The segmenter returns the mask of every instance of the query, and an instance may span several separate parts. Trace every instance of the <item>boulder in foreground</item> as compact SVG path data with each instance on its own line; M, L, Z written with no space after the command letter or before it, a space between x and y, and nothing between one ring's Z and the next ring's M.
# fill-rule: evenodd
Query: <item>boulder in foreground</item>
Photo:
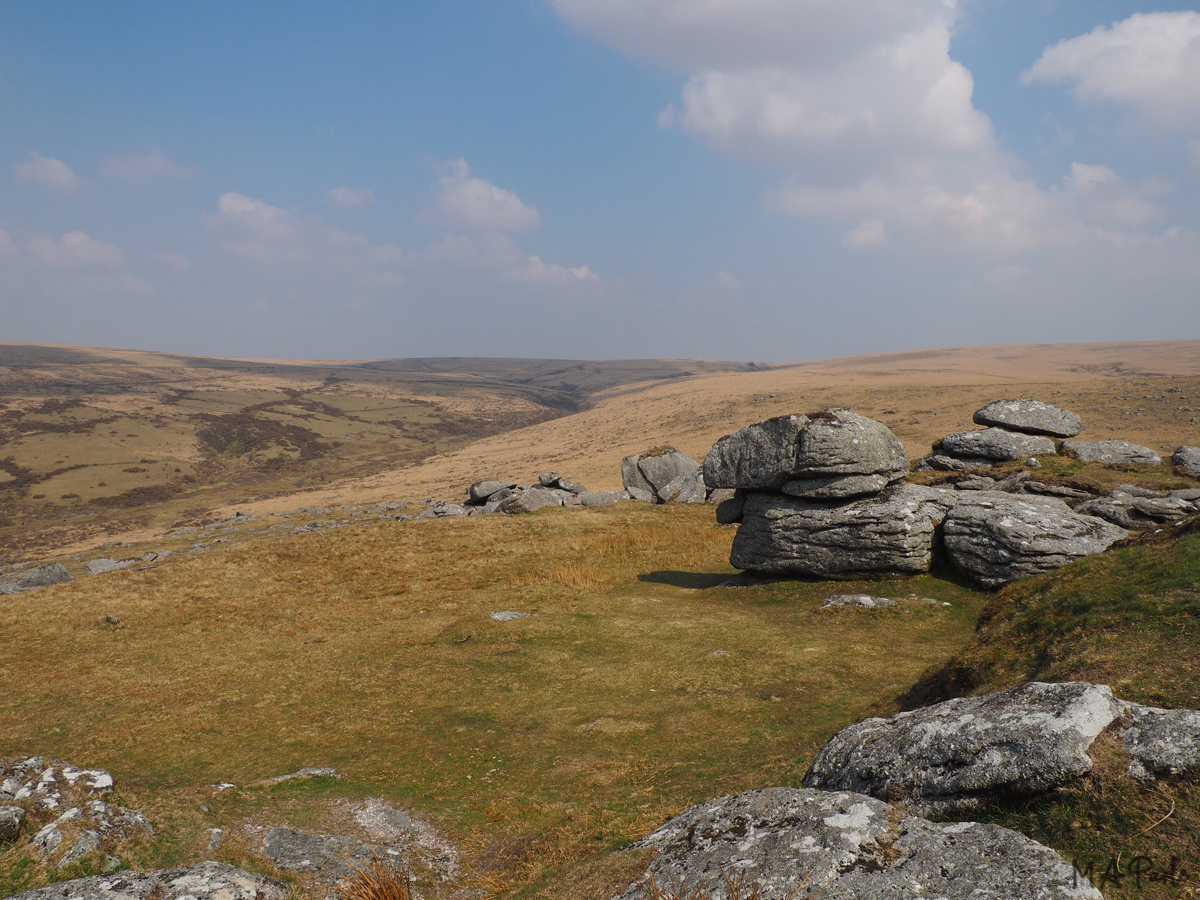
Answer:
M786 900L797 896L836 897L845 900L922 897L967 900L1103 900L1100 892L1057 853L1025 836L998 826L973 823L933 823L918 817L900 815L886 803L856 793L784 788L771 788L712 800L688 809L633 845L634 849L659 850L641 882L621 894L621 900L640 900L648 896L645 886L652 880L660 888L673 887L680 896L726 897L726 878L757 879L761 900Z
M208 861L189 867L141 873L128 871L67 881L15 895L11 900L282 900L287 894L279 884L265 877L219 862Z
M960 698L884 719L870 718L841 730L823 747L803 780L804 786L834 791L855 791L885 800L901 800L909 809L920 814L959 812L976 808L982 800L1010 796L1026 796L1067 784L1090 771L1093 763L1087 752L1093 741L1123 710L1108 686L1074 682L1058 684L1031 682L1010 690L979 697Z
M1077 414L1041 401L1026 399L1007 399L992 402L975 413L972 420L978 425L1001 427L1008 430L1060 438L1069 438L1079 434L1082 429L1082 421Z

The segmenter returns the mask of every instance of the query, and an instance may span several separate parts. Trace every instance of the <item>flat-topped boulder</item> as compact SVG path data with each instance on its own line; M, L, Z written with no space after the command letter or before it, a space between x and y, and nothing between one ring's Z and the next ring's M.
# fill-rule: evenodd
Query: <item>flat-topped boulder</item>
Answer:
M1085 556L1101 552L1128 534L1125 530L1102 519L1074 512L1060 499L1035 495L1018 496L992 491L957 492L958 501L942 521L943 546L952 564L962 572L985 587L998 588L1019 578L1059 568Z
M530 513L546 507L563 506L564 502L561 492L557 490L530 486L520 492L502 501L497 508L498 512L508 515Z
M1031 457L1056 455L1054 440L1046 437L1015 432L994 427L981 430L960 432L945 436L940 443L940 452L959 458L1001 461L1022 460Z
M874 495L880 493L893 479L887 475L877 473L869 475L852 475L788 480L781 487L782 493L800 498L814 500L840 500Z
M680 477L694 474L701 468L695 461L675 448L663 447L641 452L624 458L621 465L623 486L633 499L653 503L663 502L658 492Z
M962 900L1103 900L1100 892L1057 853L1027 837L999 826L974 823L939 823L900 814L888 804L861 794L775 787L719 798L689 808L629 848L657 852L641 879L622 894L619 900L641 900L652 895L650 887L673 890L672 896L729 898L731 881L744 877L741 896L752 896L775 900L804 896L862 900L923 897Z
M975 413L972 419L976 424L1003 428L1012 431L1062 438L1075 437L1082 429L1082 421L1077 414L1041 401L1028 399L1007 399L992 402Z
M881 423L844 409L829 409L810 414L778 417L748 426L716 442L704 461L704 479L709 488L738 488L752 490L780 489L787 482L799 479L827 479L833 476L857 476L882 475L886 481L897 480L909 471L906 450L892 432Z
M829 578L889 574L918 574L930 570L935 531L957 499L956 492L902 483L875 497L837 506L766 492L748 493L742 511L743 521L734 539L730 560L736 568L766 573L809 575Z
M1092 770L1092 760L1087 751L1097 736L1122 713L1122 705L1107 686L1076 682L1057 684L1030 682L1016 688L984 696L955 699L885 719L870 718L841 730L823 747L803 780L804 786L833 791L856 791L884 800L902 800L908 809L923 814L958 812L975 808L983 801L999 798L1028 796L1067 784Z
M1083 462L1098 462L1112 465L1125 464L1148 465L1161 465L1161 457L1150 448L1120 440L1109 440L1089 442L1068 440L1063 442L1062 447L1063 454L1077 459Z
M510 490L516 487L516 482L492 480L485 480L472 483L468 489L469 502L482 505L486 503L490 497L502 491Z
M1200 511L1200 502L1187 500L1180 497L1169 497L1165 496L1151 497L1141 496L1118 488L1105 496L1087 500L1074 508L1077 513L1095 516L1125 529L1142 529L1177 520Z

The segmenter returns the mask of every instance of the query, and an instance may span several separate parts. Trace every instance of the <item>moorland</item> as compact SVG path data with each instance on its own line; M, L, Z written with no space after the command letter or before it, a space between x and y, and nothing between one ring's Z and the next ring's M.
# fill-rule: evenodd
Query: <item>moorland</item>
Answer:
M1029 395L1079 412L1089 440L1118 437L1165 451L1200 439L1200 341L1140 343L953 348L782 365L688 361L395 360L362 363L214 360L115 350L0 344L0 566L59 559L76 573L94 556L175 550L161 561L0 598L0 759L37 754L112 771L121 804L143 811L157 826L122 849L124 864L148 870L215 857L309 887L303 876L273 868L256 829L279 825L349 834L344 802L381 797L431 824L461 852L461 872L422 889L440 895L577 898L614 895L645 860L616 851L692 803L751 788L799 783L818 748L843 725L944 697L995 690L1031 679L1105 682L1125 700L1200 709L1200 535L1194 527L1133 539L1110 552L988 594L942 569L918 578L837 583L798 579L727 587L732 526L717 526L710 506L628 504L518 516L410 521L346 514L344 528L296 532L292 525L373 504L459 498L469 482L494 475L525 482L552 468L596 490L619 487L622 456L668 444L700 459L718 437L770 416L842 405L887 423L915 460L990 400ZM1118 760L1055 798L991 808L988 819L1020 829L1069 857L1198 859L1200 791L1187 782L1137 785L1116 777ZM1170 469L1120 469L1055 458L1038 477L1066 485L1188 487L1197 482ZM95 860L57 872L19 846L0 852L0 896L94 870ZM1120 879L1120 863L1102 888L1108 897L1183 896L1200 889L1200 872L1150 884ZM834 590L898 598L897 608L831 612L819 606ZM195 529L238 512L250 520L196 551ZM308 766L331 766L339 776L271 783L272 777ZM491 611L528 612L526 617L497 622ZM209 851L210 828L227 838Z

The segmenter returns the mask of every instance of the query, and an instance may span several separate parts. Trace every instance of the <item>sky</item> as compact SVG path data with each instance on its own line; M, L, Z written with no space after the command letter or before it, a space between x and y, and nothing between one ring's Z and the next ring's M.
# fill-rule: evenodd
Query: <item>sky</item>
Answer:
M0 340L80 344L219 356L340 359L434 356L569 358L711 358L773 362L954 345L1200 338L1200 8L1196 3L1040 0L352 0L335 4L310 0L4 0L0 5Z

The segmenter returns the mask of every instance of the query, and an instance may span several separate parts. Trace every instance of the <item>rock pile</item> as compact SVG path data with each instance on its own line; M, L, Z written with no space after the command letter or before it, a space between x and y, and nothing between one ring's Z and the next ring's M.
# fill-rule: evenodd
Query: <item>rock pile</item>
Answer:
M33 832L28 844L38 857L63 869L99 852L106 854L101 864L107 872L122 866L120 859L111 855L121 842L139 831L153 833L153 827L147 818L139 812L109 803L103 798L113 791L114 783L110 773L99 769L83 769L61 761L47 761L40 757L0 761L0 844L17 842L23 833Z
M416 518L453 517L496 513L509 515L533 512L546 507L600 506L630 499L629 495L622 491L593 493L583 484L565 479L558 471L539 474L538 484L522 485L510 481L488 480L476 482L469 486L465 500L460 504L441 501L434 502Z
M921 815L968 812L991 800L1034 795L1061 787L1090 772L1093 764L1089 751L1099 735L1109 728L1130 758L1127 774L1140 780L1200 775L1200 711L1158 709L1117 700L1108 686L1078 682L1054 684L1030 682L1016 688L980 697L959 698L885 719L870 718L841 730L823 747L804 779L804 786L832 791L856 791L882 800L903 802L907 808Z
M670 447L662 447L640 452L624 458L621 464L622 481L625 490L632 499L653 503L679 502L686 503L705 503L708 495L708 488L697 463L682 452Z
M1053 438L1073 437L1083 429L1080 417L1074 413L1040 401L1024 399L998 400L977 411L973 417L974 423L987 426L984 430L960 432L946 436L935 444L931 453L921 460L915 470L963 471L993 466L999 462L1021 460L1056 455L1057 451Z

